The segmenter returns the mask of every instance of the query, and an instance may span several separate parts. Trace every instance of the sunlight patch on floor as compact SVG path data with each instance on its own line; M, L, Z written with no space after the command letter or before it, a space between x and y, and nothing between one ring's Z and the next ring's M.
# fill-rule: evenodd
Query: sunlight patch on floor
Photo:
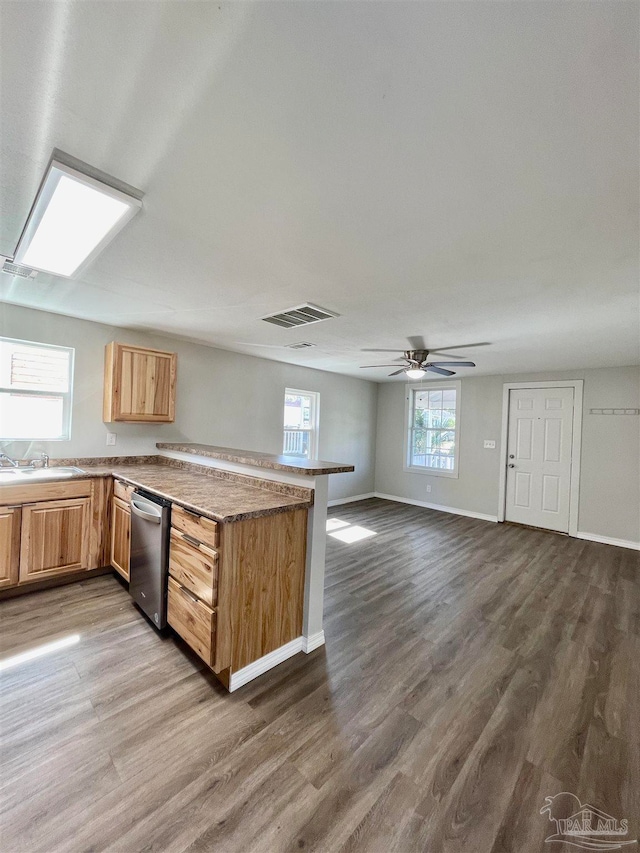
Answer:
M342 526L341 529L329 532L329 535L336 539L349 544L377 535L375 531L356 525L348 525Z
M0 661L0 671L6 670L76 644L80 641L80 634L74 634L36 647L4 659Z

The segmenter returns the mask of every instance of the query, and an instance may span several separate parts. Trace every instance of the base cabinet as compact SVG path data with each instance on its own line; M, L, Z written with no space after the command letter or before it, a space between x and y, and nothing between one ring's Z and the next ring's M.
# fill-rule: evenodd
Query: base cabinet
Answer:
M173 504L169 566L168 623L205 662L228 688L232 674L302 635L302 625L306 556L307 510L303 509L218 525L211 520L193 514Z
M130 544L131 516L129 504L120 498L114 496L112 500L111 527L111 543L110 562L112 566L127 582L130 578Z
M0 588L14 585L18 583L19 576L20 548L21 508L14 506L0 506Z
M84 480L8 485L0 487L0 499L4 502L0 508L0 589L103 567L109 562L108 513L111 484L105 477Z
M64 499L24 505L22 513L22 526L20 568L20 582L39 580L55 575L89 568L90 527L91 521L91 497Z

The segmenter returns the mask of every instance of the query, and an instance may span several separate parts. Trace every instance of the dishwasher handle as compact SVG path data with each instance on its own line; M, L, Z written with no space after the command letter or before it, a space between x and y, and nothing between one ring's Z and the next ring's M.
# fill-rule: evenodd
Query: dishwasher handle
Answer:
M156 524L160 524L162 519L162 513L160 508L150 512L137 505L133 495L130 503L132 512L147 521Z

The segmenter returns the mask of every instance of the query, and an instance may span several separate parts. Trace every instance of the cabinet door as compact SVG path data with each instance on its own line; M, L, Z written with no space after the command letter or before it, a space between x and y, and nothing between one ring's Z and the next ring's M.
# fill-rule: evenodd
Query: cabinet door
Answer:
M19 574L21 509L17 507L1 506L0 511L0 588L12 586L18 583Z
M130 557L130 536L131 516L129 506L118 497L114 497L112 501L111 556L110 563L122 576L125 580L129 581Z
M106 347L105 371L104 421L109 422L173 422L175 418L175 386L177 357L175 353L147 349L113 342Z
M24 505L22 509L22 524L20 570L20 582L34 581L57 575L68 573L88 568L89 562L91 523L91 497L64 500L54 500Z

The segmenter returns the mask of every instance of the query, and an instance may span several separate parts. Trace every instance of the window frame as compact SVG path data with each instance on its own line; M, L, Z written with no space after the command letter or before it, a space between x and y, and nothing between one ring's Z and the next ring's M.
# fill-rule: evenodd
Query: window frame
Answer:
M404 460L403 471L410 473L417 473L432 476L457 479L459 475L460 441L460 432L461 380L450 380L448 381L435 381L407 383L405 397L404 444ZM454 390L456 394L455 419L456 423L454 429L455 434L454 459L454 466L452 470L439 469L420 466L410 464L411 454L411 437L413 429L412 424L415 393L429 390Z
M312 427L289 430L284 423L284 410L283 413L283 426L282 451L283 455L292 455L285 452L286 433L294 431L308 433L310 438L309 443L309 457L293 457L298 458L318 459L319 447L319 421L320 399L320 392L285 387L283 399L284 404L288 395L307 396L311 398L313 402L312 411Z
M46 391L35 389L20 389L10 387L0 384L0 394L6 393L22 397L39 398L58 397L62 398L63 407L62 412L62 433L56 437L17 437L0 435L0 442L46 442L69 441L71 437L73 392L75 357L75 347L70 347L23 339L17 339L4 336L0 336L0 343L19 344L36 347L43 349L64 351L69 353L69 384L68 391Z

